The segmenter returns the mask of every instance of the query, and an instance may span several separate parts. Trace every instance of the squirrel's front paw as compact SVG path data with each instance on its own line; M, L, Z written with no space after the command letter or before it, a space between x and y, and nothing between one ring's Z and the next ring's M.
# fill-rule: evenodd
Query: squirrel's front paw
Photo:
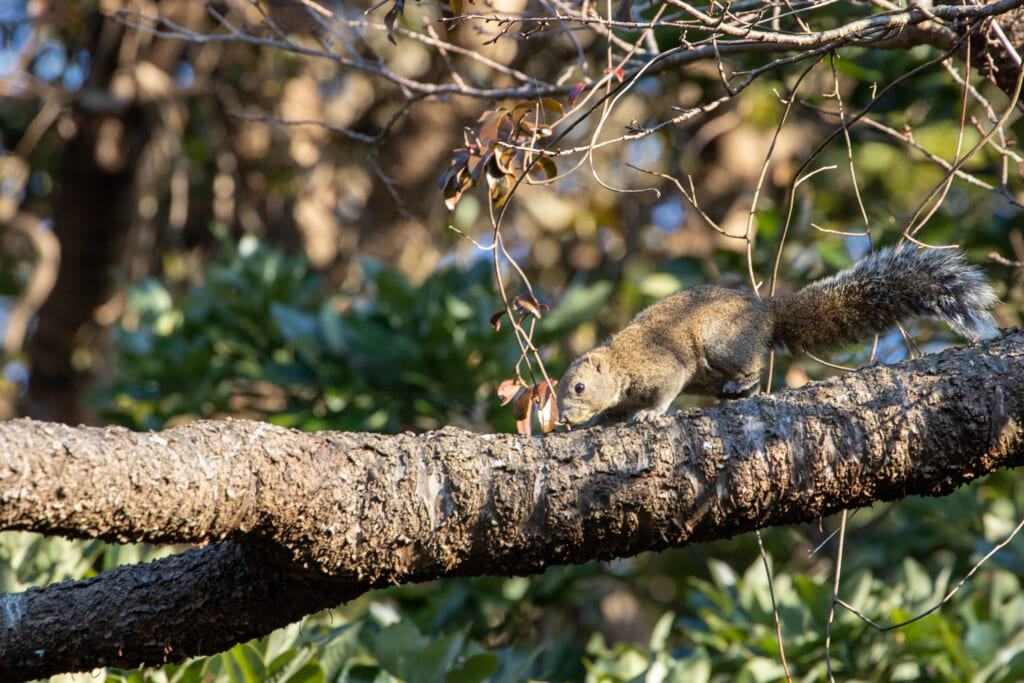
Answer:
M655 409L641 409L633 413L628 421L631 423L651 422L656 418L665 414L664 411L660 411Z
M722 398L746 398L754 395L760 392L760 381L758 377L753 379L739 380L731 380L723 385L720 396Z

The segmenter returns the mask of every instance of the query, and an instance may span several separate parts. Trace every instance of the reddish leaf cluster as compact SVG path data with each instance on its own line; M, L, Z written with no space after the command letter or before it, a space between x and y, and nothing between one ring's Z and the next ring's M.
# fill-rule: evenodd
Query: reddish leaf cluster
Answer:
M557 167L553 159L535 145L538 139L550 136L551 130L543 124L543 111L547 110L560 117L565 113L562 105L554 99L544 98L538 101L520 103L512 109L500 108L485 112L480 119L481 126L475 134L468 133L465 147L457 148L451 163L439 180L447 208L452 211L466 190L479 184L482 178L486 180L491 200L496 208L504 204L515 185L519 175L525 172L538 179L551 179L557 175Z
M517 379L507 379L499 385L497 392L503 406L514 400L513 409L518 433L526 435L533 433L531 423L535 407L537 411L537 419L543 433L551 431L557 426L559 417L554 391L557 381L546 381L538 384L526 385Z
M521 434L532 434L532 414L536 406L538 423L542 431L547 432L552 431L557 425L559 417L554 396L553 388L558 382L547 380L541 383L528 385L516 378L503 381L496 391L504 406L514 400L513 408L517 426L517 432ZM525 293L516 297L510 302L509 307L492 315L490 321L495 330L500 330L502 318L507 312L511 318L513 314L519 315L512 322L519 329L528 315L538 320L550 307L546 304L540 303L532 293ZM529 335L524 329L523 334Z

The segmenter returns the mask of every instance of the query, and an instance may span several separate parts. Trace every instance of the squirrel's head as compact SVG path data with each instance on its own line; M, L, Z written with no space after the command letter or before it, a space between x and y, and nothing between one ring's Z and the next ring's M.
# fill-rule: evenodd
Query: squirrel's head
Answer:
M557 403L561 423L570 427L583 424L619 402L620 384L604 356L606 349L599 347L577 359L569 368L558 383L556 391Z

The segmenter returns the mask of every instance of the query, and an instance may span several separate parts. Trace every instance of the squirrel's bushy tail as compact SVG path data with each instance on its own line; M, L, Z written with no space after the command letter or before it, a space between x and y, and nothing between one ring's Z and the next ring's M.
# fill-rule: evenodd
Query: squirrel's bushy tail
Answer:
M898 247L883 249L868 256L839 273L812 283L794 294L781 296L771 300L775 311L774 343L794 351L820 351L862 341L870 336L917 317L941 318L957 333L968 339L986 338L999 334L994 320L988 310L997 300L982 270L966 263L963 253L954 250L922 249L906 244Z

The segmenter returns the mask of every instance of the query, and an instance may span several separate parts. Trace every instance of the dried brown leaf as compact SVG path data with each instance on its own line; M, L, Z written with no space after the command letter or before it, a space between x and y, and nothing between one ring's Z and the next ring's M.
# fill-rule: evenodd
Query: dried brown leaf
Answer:
M478 184L482 172L493 158L495 153L493 147L489 147L480 154L472 154L467 164L473 184Z
M537 418L542 430L544 433L552 431L557 427L559 419L559 414L555 397L552 387L547 383L538 386L538 393L539 397Z
M542 311L547 311L551 308L546 304L540 303L532 293L526 293L518 296L513 300L517 308L522 310L539 320L542 316Z
M514 126L508 110L504 108L498 108L482 118L484 122L480 129L478 136L481 145L487 147L492 145L498 141L507 141L511 136L514 131Z
M506 310L501 310L491 316L490 321L491 326L496 330L494 331L500 331L501 327L501 318L506 314Z
M517 395L524 385L517 379L512 378L502 381L499 385L496 392L501 401L501 405L507 405Z
M516 150L508 148L503 148L494 153L494 160L497 170L503 175L515 175L515 164Z
M532 416L528 414L523 418L516 421L517 434L528 436L532 434Z
M495 176L489 173L487 177L490 194L494 207L499 208L507 201L511 193L512 183L510 176L506 175Z
M387 12L384 18L384 24L387 30L387 39L394 44L397 44L393 36L394 26L397 19L402 13L404 9L405 0L394 0L394 4L391 9Z
M531 167L530 175L537 179L552 179L556 177L558 173L556 164L553 159L546 157L538 157Z
M517 422L525 419L528 420L532 412L533 401L532 390L527 390L521 392L516 398L513 404L513 414Z

